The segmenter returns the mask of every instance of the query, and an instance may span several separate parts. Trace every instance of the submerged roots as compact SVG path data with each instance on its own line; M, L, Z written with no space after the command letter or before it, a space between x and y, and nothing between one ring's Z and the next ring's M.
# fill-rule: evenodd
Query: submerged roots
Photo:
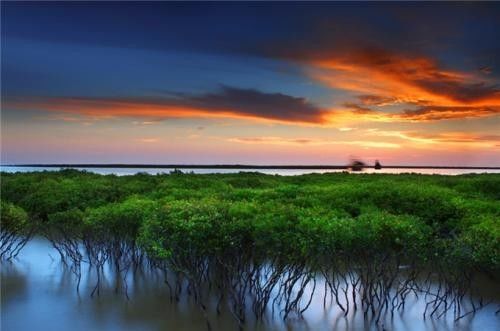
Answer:
M116 293L121 288L127 297L127 275L130 270L137 271L147 267L162 274L172 302L179 302L184 294L199 308L206 321L207 329L212 330L210 319L219 315L225 310L230 312L241 329L245 328L249 313L258 321L264 321L267 315L279 316L283 319L300 318L310 308L315 297L322 300L324 310L336 307L345 316L360 313L380 327L387 318L404 312L406 308L418 299L426 300L422 318L439 319L452 316L455 321L474 314L487 304L472 291L472 275L466 272L456 273L432 271L416 265L402 265L400 261L386 257L370 260L343 259L343 264L333 260L328 267L319 267L306 263L274 261L257 262L246 255L208 258L185 256L172 257L167 260L148 259L135 245L111 243L78 243L67 240L52 243L60 254L64 264L68 266L80 283L82 262L88 264L98 277L90 295L99 295L105 265L112 267L117 278Z

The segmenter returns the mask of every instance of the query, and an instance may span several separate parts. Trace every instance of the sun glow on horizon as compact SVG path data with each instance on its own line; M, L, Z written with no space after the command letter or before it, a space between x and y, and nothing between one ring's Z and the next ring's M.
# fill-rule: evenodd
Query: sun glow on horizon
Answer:
M99 162L206 163L342 164L352 155L402 164L453 165L500 165L500 75L497 52L487 47L500 39L499 23L471 4L467 10L448 5L436 9L439 19L427 7L415 5L411 10L400 4L391 4L394 12L377 5L358 22L360 7L350 5L329 7L322 4L285 7L262 5L261 26L256 27L244 3L226 10L247 28L235 34L229 16L207 16L199 22L188 5L182 22L170 9L170 4L150 4L171 20L164 20L155 27L129 25L127 11L134 12L143 20L152 14L130 3L114 17L113 28L99 17L92 18L101 33L96 34L87 30L88 14L70 6L60 5L72 21L49 23L54 4L47 5L44 12L36 2L23 5L6 4L1 27L6 36L2 41L2 163L39 162ZM405 17L393 23L397 29L378 24L380 17ZM97 4L88 4L96 14L105 10ZM481 22L469 18L469 12L483 18ZM308 24L290 24L299 17ZM277 22L276 16L292 19ZM492 12L498 12L498 6L490 5ZM126 40L123 31L129 32Z

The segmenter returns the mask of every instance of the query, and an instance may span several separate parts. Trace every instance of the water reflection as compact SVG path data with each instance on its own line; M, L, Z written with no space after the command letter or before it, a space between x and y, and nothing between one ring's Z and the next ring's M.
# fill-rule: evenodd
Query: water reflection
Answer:
M1 271L0 275L1 279L1 294L2 306L7 305L13 301L18 300L23 300L26 295L27 291L27 280L24 274L18 270L18 268L15 263L9 262L7 261L1 264Z
M96 273L83 266L80 292L76 291L75 275L56 258L57 254L47 241L38 238L31 241L13 263L3 262L1 270L2 307L1 312L3 330L172 330L207 330L206 322L201 310L185 295L181 295L179 303L171 303L169 292L161 272L155 269L141 268L127 272L125 284L115 273L110 265L105 267L99 296L89 296L96 284ZM494 314L499 302L498 286L492 285L487 289L493 302L474 315L469 315L455 324L452 317L437 319L422 319L422 313L426 306L421 297L408 299L404 312L397 311L392 315L388 313L378 327L373 320L365 317L362 311L350 311L346 317L331 298L324 301L321 289L326 285L318 276L310 308L305 311L302 318L291 316L284 323L279 313L279 305L275 308L274 315L270 307L263 322L257 322L250 317L246 325L247 330L374 330L382 329L391 330L497 330L500 323L500 317ZM220 317L216 317L215 309L218 300L214 298L208 304L209 318L213 330L238 330L238 324L228 309L222 309ZM310 292L314 284L310 283L305 290ZM123 294L126 289L129 299Z
M205 168L177 168L177 170L187 173L204 174L221 173L258 172L270 175L275 175L290 176L314 173L335 173L347 171L346 169L266 169L262 168L250 169ZM373 166L354 173L398 174L405 173L452 175L456 175L476 173L500 173L500 169L418 169L390 168L374 169ZM75 168L75 169L104 175L108 175L112 174L120 176L127 175L133 175L139 173L146 173L155 175L165 173L167 174L176 169L173 168ZM51 167L29 167L1 166L1 171L13 173L18 172L51 171L58 171L63 168Z

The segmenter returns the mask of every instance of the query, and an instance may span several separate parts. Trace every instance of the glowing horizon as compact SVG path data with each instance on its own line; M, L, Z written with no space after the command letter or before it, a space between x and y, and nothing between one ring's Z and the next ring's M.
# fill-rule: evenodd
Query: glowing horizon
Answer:
M353 156L371 163L378 158L383 164L454 166L500 166L500 54L496 44L500 38L500 7L497 3L383 4L354 3L286 4L243 3L238 4L120 3L5 3L2 7L2 164L28 163L277 164L344 164ZM128 19L133 12L136 22L132 25Z

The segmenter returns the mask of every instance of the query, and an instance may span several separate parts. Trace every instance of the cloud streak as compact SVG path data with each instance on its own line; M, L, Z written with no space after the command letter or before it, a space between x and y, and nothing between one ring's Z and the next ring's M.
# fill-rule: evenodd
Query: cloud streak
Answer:
M456 107L436 106L424 106L414 110L406 110L402 113L394 115L393 117L412 121L426 121L447 120L452 119L473 118L493 116L499 114L500 114L500 106L493 106L489 107L485 106L460 106Z
M471 74L445 69L439 66L437 62L429 57L395 53L382 49L369 48L351 51L330 57L324 57L320 54L310 60L313 64L321 68L339 71L351 77L351 82L358 82L358 86L344 82L339 82L340 87L344 86L362 90L376 90L380 87L385 87L380 96L386 98L416 103L435 102L469 104L489 104L493 103L500 104L500 90L493 84L489 84L483 80L479 80ZM371 76L362 77L369 72ZM391 91L391 95L386 94Z
M402 147L398 144L389 142L375 141L351 140L340 140L316 138L289 138L268 136L266 137L237 137L229 138L228 141L231 142L247 144L270 144L274 145L311 146L339 145L352 146L358 146L366 148L378 148L393 149Z
M5 102L4 107L9 108L30 110L34 109L54 112L79 114L97 118L131 117L157 119L176 118L217 117L260 120L278 122L304 124L321 124L326 122L326 116L330 111L319 107L304 98L292 96L280 93L268 93L253 89L244 89L226 86L222 86L218 92L198 95L186 94L171 94L165 97L140 97L106 98L77 97L73 98L62 97L58 98L47 97L25 98L10 98Z
M367 129L366 136L371 137L383 138L400 139L408 142L415 146L421 146L427 148L431 145L436 145L460 147L497 148L500 141L500 135L489 135L460 132L445 132L430 134L425 134L413 131Z
M394 119L419 121L440 120L492 116L500 113L500 90L498 82L480 75L476 72L471 73L444 68L435 60L430 57L386 50L372 47L370 48L355 48L332 50L316 50L309 53L301 51L298 55L290 56L290 59L308 64L307 73L314 79L329 87L359 93L357 100L344 101L343 106L352 109L353 113L366 114L371 112L371 106L381 107L395 105L403 105L417 108L393 116Z

